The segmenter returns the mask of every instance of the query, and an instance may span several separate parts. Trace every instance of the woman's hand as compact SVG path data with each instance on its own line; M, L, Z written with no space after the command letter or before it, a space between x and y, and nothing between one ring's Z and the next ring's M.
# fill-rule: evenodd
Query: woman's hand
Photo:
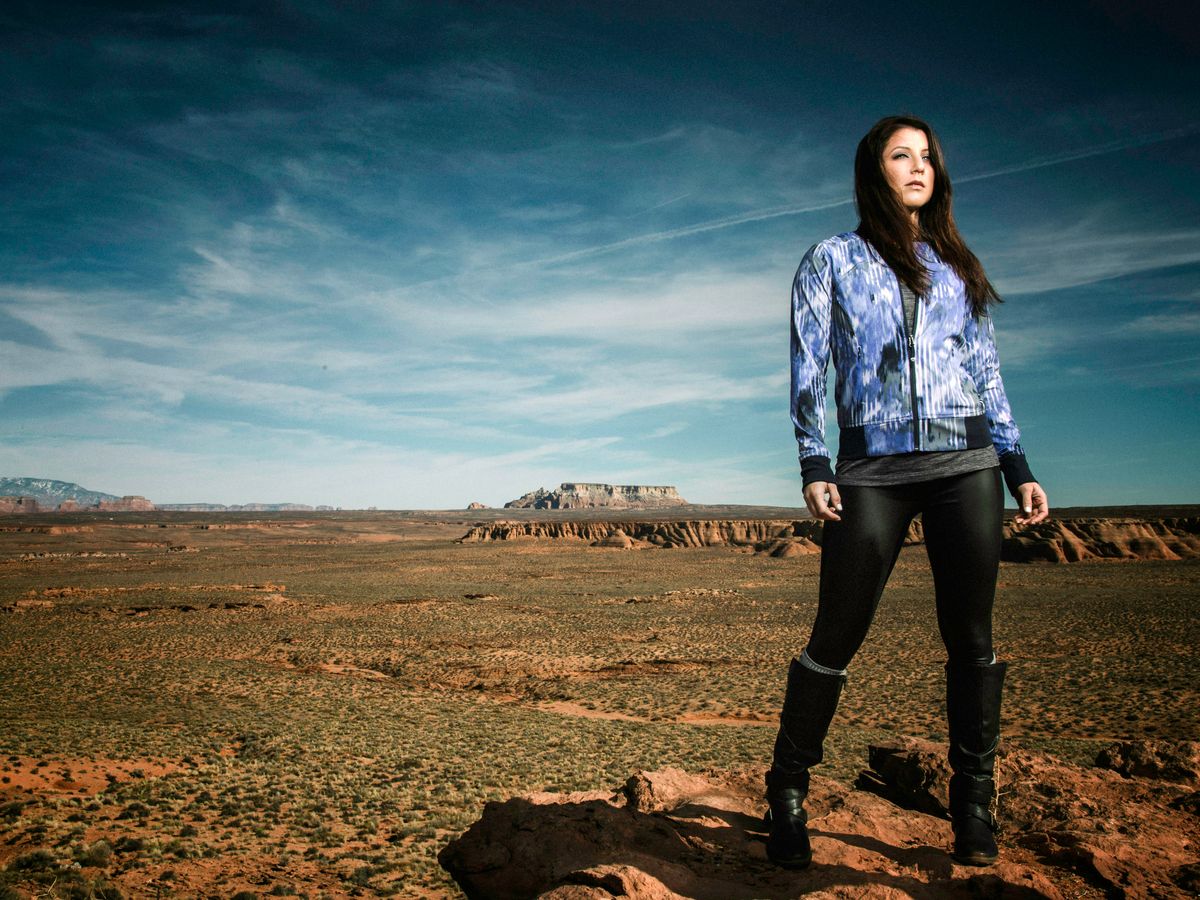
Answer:
M1018 487L1018 504L1020 508L1015 517L1015 522L1020 525L1027 525L1039 523L1047 518L1049 514L1048 500L1045 492L1037 482L1026 482Z
M806 486L803 491L807 508L814 517L823 520L840 521L840 516L834 511L841 511L842 507L837 486L834 482L815 481Z

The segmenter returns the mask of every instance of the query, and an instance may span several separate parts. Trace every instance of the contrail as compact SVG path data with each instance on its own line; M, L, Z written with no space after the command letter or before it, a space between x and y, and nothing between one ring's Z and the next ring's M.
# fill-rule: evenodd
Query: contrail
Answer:
M983 173L954 179L955 184L975 181L1052 166L1064 163L1173 140L1200 132L1200 123L1193 123L1178 128L1131 138L1118 139L1088 148L1042 157Z
M640 235L607 244L595 246L555 256L530 261L522 264L532 266L556 263L607 252L631 246L670 240L695 234L778 217L808 213L851 204L852 198L847 198L814 205L771 207L664 231Z
M610 252L628 247L665 241L702 233L775 218L815 212L853 204L852 197L811 205L792 205L766 208L662 231L643 234L617 241L517 264L521 267L554 264ZM1090 147L1043 157L985 172L954 179L955 184L968 183L1052 166L1083 159L1173 140L1200 132L1200 123L1192 123L1178 128L1129 138L1118 139Z
M690 191L685 193L641 210L631 215L631 218L665 207L693 195L694 191Z

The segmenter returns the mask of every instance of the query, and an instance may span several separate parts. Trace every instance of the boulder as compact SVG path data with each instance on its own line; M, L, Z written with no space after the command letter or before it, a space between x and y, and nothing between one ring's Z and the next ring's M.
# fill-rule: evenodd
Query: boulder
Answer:
M595 542L593 546L617 549L632 549L634 545L629 536L621 528L616 528L603 538Z
M1159 780L1131 781L1112 771L1074 765L1038 752L1016 749L1002 753L998 770L1001 862L982 869L955 865L947 853L953 839L945 811L946 785L945 746L911 739L869 748L871 768L853 789L814 774L808 806L816 861L801 872L779 869L764 859L763 772L759 767L691 773L675 768L636 772L619 790L565 794L540 793L487 804L480 819L441 851L438 859L469 897L574 900L708 898L811 897L838 898L949 897L1057 898L1077 895L1081 876L1096 893L1115 896L1189 897L1200 882L1200 860L1193 814L1175 806L1196 792Z
M1140 777L1194 785L1200 782L1200 741L1185 741L1141 740L1115 743L1100 751L1095 762L1096 766L1115 771L1127 777Z

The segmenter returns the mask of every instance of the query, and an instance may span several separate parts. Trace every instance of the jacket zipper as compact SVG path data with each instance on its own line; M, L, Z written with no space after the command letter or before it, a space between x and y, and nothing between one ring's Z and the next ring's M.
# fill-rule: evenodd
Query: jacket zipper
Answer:
M903 294L898 275L896 278L898 294L900 301L900 310L906 338L909 356L910 378L910 388L913 428L914 450L920 451L920 439L916 377L915 341L914 334L920 310L920 298L915 296L914 319L912 330L909 327L907 314L904 308Z

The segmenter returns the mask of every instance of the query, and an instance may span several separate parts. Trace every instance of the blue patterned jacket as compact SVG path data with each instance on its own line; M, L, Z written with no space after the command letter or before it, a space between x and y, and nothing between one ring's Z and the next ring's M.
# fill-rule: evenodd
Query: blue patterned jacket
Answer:
M909 336L898 278L867 241L850 231L818 243L806 254L795 276L792 299L791 356L791 407L804 481L835 481L824 439L826 375L830 354L836 370L836 403L841 458L859 458L922 451L960 450L995 445L1011 493L1020 484L1032 480L1000 376L991 316L978 319L971 314L962 280L926 244L917 244L918 256L930 272L930 289L918 302L915 333Z

